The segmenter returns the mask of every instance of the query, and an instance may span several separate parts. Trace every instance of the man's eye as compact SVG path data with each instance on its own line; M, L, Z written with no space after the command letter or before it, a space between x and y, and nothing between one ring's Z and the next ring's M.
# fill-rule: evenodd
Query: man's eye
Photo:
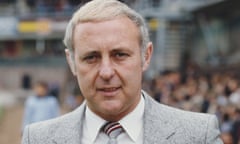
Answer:
M88 63L93 63L97 61L98 57L99 56L93 55L88 55L90 56L86 56L84 59L84 61L86 61Z
M121 59L128 57L128 54L126 53L119 53L121 52L115 54L115 56L116 58Z

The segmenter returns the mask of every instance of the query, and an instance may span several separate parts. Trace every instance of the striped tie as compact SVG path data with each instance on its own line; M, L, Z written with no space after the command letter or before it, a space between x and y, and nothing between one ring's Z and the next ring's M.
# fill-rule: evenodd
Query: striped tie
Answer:
M116 138L123 132L123 129L121 125L117 122L110 122L106 123L103 127L103 132L108 135L110 139L109 138L108 144L117 144Z

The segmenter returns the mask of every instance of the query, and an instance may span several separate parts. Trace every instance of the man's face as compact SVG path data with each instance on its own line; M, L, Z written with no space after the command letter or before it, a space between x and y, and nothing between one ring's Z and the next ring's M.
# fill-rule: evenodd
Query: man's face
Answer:
M39 84L38 84L34 86L34 90L37 96L42 97L47 95L47 88L46 88L43 86Z
M141 50L139 42L139 31L132 21L125 17L121 18L118 18L111 20L99 22L94 22L80 23L76 26L73 39L74 45L74 61L72 61L69 51L66 51L69 63L75 76L76 76L82 93L85 98L90 109L98 115L107 120L115 121L120 119L134 109L140 100L141 92L141 88L142 72L146 69L151 57L152 46L150 43L146 55L146 59L144 63L142 63L142 59Z

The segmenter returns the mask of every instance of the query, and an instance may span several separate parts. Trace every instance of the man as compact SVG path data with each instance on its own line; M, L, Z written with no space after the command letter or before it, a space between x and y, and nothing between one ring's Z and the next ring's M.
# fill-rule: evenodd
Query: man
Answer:
M218 124L215 117L210 115L187 112L159 104L152 99L148 94L141 90L142 75L149 65L153 48L152 44L149 40L147 28L142 17L124 4L116 0L93 0L82 7L74 14L67 27L64 42L67 48L66 53L67 59L73 74L76 76L85 101L78 109L68 114L57 119L28 126L25 130L22 144L38 144L42 143L53 144L127 144L222 144L219 135Z
M36 83L34 87L34 95L29 97L28 98L25 104L25 111L23 119L23 128L27 125L33 123L50 119L54 118L58 116L59 116L59 107L57 99L55 97L51 96L48 95L48 86L46 82L40 81Z

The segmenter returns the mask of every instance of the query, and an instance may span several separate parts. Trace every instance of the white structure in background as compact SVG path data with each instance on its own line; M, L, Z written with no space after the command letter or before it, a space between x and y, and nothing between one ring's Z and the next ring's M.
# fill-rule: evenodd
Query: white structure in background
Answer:
M9 107L13 106L17 104L17 100L15 96L15 95L8 91L6 91L0 90L0 106L5 107Z

